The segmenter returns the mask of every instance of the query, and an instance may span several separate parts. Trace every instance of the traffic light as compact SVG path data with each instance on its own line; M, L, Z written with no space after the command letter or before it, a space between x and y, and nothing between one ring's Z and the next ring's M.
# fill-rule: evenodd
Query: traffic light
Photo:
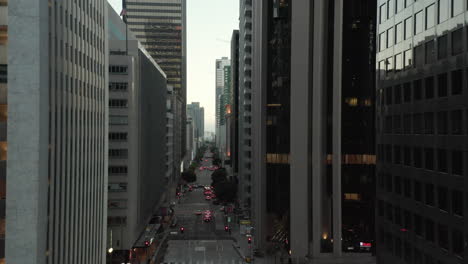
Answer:
M150 241L145 241L144 243L146 247L148 247L150 243L148 242Z
M225 226L224 229L227 233L229 229L229 227L227 226Z
M180 231L183 235L184 231L184 227L180 227Z
M252 238L250 237L248 237L248 244L251 244L252 240Z

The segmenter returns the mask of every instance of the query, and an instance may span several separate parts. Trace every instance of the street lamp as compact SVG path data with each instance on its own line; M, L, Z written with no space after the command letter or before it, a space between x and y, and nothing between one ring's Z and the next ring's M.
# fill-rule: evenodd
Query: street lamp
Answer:
M108 253L110 254L110 264L114 263L112 261L112 257L113 253L112 255L113 249L112 247L108 249Z

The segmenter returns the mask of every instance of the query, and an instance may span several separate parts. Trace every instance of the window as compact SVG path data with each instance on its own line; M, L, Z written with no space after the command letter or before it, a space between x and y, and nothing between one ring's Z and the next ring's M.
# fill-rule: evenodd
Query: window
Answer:
M379 51L382 51L386 49L387 42L386 39L386 32L379 34Z
M387 87L385 90L386 93L385 97L386 105L391 105L392 103L392 87Z
M396 0L396 13L400 12L401 11L405 8L405 0Z
M395 55L395 71L397 72L402 70L403 68L403 60L402 55L403 54L399 53Z
M388 134L392 132L392 117L390 116L386 116L385 118L384 129L384 133Z
M434 168L434 150L430 148L426 148L424 149L425 161L425 168L428 170L433 170Z
M122 116L114 115L110 115L109 118L109 124L112 125L128 125L128 116Z
M450 0L438 0L438 23L440 23L448 19L449 13L449 4L448 6Z
M447 172L447 151L442 149L438 149L437 152L438 167L438 171L443 172Z
M400 194L402 193L401 188L401 177L399 176L395 176L394 179L394 189L396 194Z
M465 0L451 0L452 10L451 8L452 12L451 16L453 17L457 15L462 13L464 9L463 6L463 1Z
M418 168L422 168L422 152L421 148L417 147L415 147L413 151L414 165L414 167Z
M401 134L401 117L400 115L396 115L394 116L393 117L393 133L397 134Z
M422 98L422 80L415 80L413 84L414 96L414 100L421 100Z
M128 156L128 150L126 149L109 149L109 158L127 158Z
M419 45L414 48L414 58L415 66L422 66L424 63L425 54L424 51L424 47L423 45Z
M414 199L419 202L423 201L422 200L422 190L421 183L419 181L415 181L414 184Z
M127 207L127 200L111 199L112 200L108 200L108 209L126 209Z
M412 219L411 214L410 212L405 210L404 213L404 227L409 230L411 230L413 226L412 225Z
M392 175L388 174L387 176L386 174L386 191L388 192L392 192L393 188L393 186Z
M444 249L448 249L448 230L447 226L442 224L438 224L438 230L439 246Z
M403 23L399 22L401 23L396 24L395 29L395 43L398 43L402 41L403 39Z
M115 74L127 74L128 68L127 66L121 66L113 65L109 65L109 72Z
M420 236L422 235L422 217L419 215L415 214L414 217L415 229L415 233Z
M414 27L414 33L415 35L423 31L424 27L423 28L424 22L423 11L419 11L419 12L415 14Z
M126 166L109 166L108 170L108 174L111 175L124 175L128 173L128 167Z
M391 223L393 220L393 207L392 205L388 203L386 206L386 215L387 221L388 219Z
M413 134L422 134L423 130L423 115L420 113L416 113L414 114L413 115Z
M452 211L454 215L463 216L463 192L462 192L458 190L453 190L452 193Z
M435 60L435 41L433 40L426 42L425 47L425 63L428 64L435 62L436 58Z
M434 222L430 219L426 219L425 222L425 234L426 240L433 242L434 242Z
M114 217L108 217L107 220L107 225L110 226L122 226L126 225L127 219L126 217L121 217L118 216Z
M404 102L410 102L411 100L411 85L408 81L408 83L403 84L403 96Z
M127 189L127 183L109 183L108 186L108 191L111 192L125 192Z
M434 79L433 77L429 77L425 79L425 97L426 99L430 99L434 97Z
M457 95L462 94L463 84L462 74L462 70L457 70L452 72L452 95Z
M402 224L401 219L402 218L401 213L401 208L399 207L395 207L395 224L400 225Z
M412 259L412 249L410 243L405 241L404 244L404 260L407 262L405 263L410 263Z
M462 37L463 27L452 32L452 55L456 55L462 53L463 51L463 39Z
M395 4L394 0L388 0L387 6L388 18L393 17L394 13Z
M386 145L385 148L385 159L387 163L391 163L392 161L392 149L391 145Z
M403 133L406 134L411 134L412 128L411 121L411 117L413 117L409 114L405 114L403 117Z
M396 236L395 243L395 256L399 258L403 257L402 256L402 244L403 244L401 240L401 238L397 237Z
M128 83L121 83L123 82L116 83L114 82L110 82L109 85L109 89L110 91L121 92L127 91L128 87Z
M446 135L448 132L448 113L447 111L437 112L437 134L442 135Z
M379 8L379 13L380 23L384 22L385 20L386 22L387 14L386 3L382 4Z
M447 85L448 87L447 74L445 73L438 75L438 96L441 97L446 97L447 95Z
M458 150L454 150L456 151L452 151L452 174L459 175L463 175L463 152Z
M405 146L404 148L403 146L404 161L404 165L409 166L411 165L411 152L410 147Z
M412 65L412 50L410 49L405 51L404 52L404 67L406 68L410 68Z
M424 113L424 134L434 134L434 114L431 112L426 112L428 113Z
M425 200L426 204L430 206L434 206L434 185L429 183L427 185L426 183L425 194Z
M462 110L453 110L455 111L451 111L451 119L450 117L451 123L451 134L456 135L462 135L464 131L463 130L463 114Z
M399 146L394 146L394 163L397 164L401 164L401 147Z
M406 19L405 18L404 25L404 38L405 40L410 38L412 35L412 28L411 17L410 17Z
M405 197L410 198L411 196L411 180L407 178L404 178L403 181L403 193Z
M401 102L401 85L397 85L394 87L394 91L395 95L394 93L395 99L394 97L395 104L400 104Z
M386 64L386 70L387 74L393 71L393 57L389 57L388 59L387 57Z
M437 188L438 190L438 205L439 209L440 209L447 212L448 210L448 191L446 187L443 187L441 186Z
M426 14L425 23L426 27L424 28L428 29L434 26L435 24L435 6L436 5L432 4L427 7L426 8Z
M125 99L110 99L109 102L109 107L112 108L128 108L128 101Z
M437 38L437 42L438 48L437 47L438 53L438 59L443 59L447 57L448 55L448 36L446 35L444 35Z
M394 41L394 32L393 27L392 27L387 30L387 48L391 47L392 45L393 47Z
M125 132L110 132L109 135L109 141L126 141L128 136L129 135Z
M452 239L453 251L456 255L461 256L463 255L464 250L464 246L463 231L454 229L453 231L452 229Z

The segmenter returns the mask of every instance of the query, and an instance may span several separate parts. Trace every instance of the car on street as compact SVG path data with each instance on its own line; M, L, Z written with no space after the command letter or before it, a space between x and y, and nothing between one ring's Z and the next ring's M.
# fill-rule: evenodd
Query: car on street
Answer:
M204 170L204 167L200 167L199 170L202 171Z
M220 209L220 211L224 212L225 208L223 205Z
M197 215L201 215L202 213L202 211L200 210L196 210L195 213Z
M191 186L190 185L188 191L191 192L193 191L193 187Z
M210 215L206 215L203 217L203 221L206 222L210 222L212 220L212 216Z
M210 190L205 190L204 193L204 195L211 195L213 192Z
M206 197L205 195L205 200L209 201L210 200L212 199L211 196L207 195Z

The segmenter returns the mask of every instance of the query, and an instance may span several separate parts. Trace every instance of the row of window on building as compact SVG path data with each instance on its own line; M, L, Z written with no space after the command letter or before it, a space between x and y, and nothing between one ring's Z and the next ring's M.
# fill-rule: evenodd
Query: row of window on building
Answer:
M395 223L396 226L400 226L401 235L395 235L390 232L386 232L383 227L379 227L378 243L384 247L389 252L393 255L406 261L406 263L421 264L444 264L443 260L438 261L431 255L435 253L428 250L430 249L419 246L415 246L404 238L408 237L404 235L408 232L412 232L416 234L419 239L423 239L428 242L439 245L444 250L451 253L462 260L464 249L464 240L462 228L450 228L445 224L435 222L432 218L427 218L417 214L413 214L408 211L404 211L401 220L401 225ZM391 204L387 203L385 207L386 215L385 219L390 222L394 222L393 207Z
M450 55L454 56L462 53L464 48L463 43L463 28L458 28L450 33L425 42L425 43L416 46L412 49L405 50L383 60L379 61L378 67L381 77L384 73L389 74L413 67L420 67L426 64L431 64L439 60L445 59ZM449 46L449 35L451 39Z
M380 102L381 105L387 105L407 103L411 103L416 101L425 99L426 100L432 99L438 97L456 96L464 93L463 76L464 71L460 69L447 73L442 73L435 76L430 76L423 79L414 80L414 81L387 87L379 90L377 102Z
M431 207L436 207L441 210L444 214L450 214L459 218L462 219L464 215L463 198L463 191L454 189L451 190L445 186L437 186L429 182L425 183L420 181L400 176L393 176L390 174L383 174L379 174L379 188L383 191L407 198L412 199L421 205L425 205ZM379 199L379 210L382 217L383 211L382 201Z
M378 119L377 132L387 134L420 135L468 135L468 128L467 130L468 123L466 119L468 116L468 111L458 110L454 110L450 111L429 112L419 113L413 113L389 115L385 116L382 125Z
M423 22L426 21L426 29L428 24L434 26L437 17L437 23L441 23L452 17L454 17L462 13L464 9L463 4L464 0L438 0L430 5L415 13L420 14L420 18L416 19L416 15L415 16L415 20L420 20L422 25ZM379 6L379 22L380 24L388 20L408 7L418 0L388 0ZM423 17L423 11L426 11L425 17ZM436 11L436 6L437 8L437 14Z
M415 168L436 171L443 173L450 173L453 175L464 175L466 168L464 168L464 152L461 150L457 150L437 149L429 147L417 147L394 145L387 145L379 144L377 147L379 162L413 167Z

